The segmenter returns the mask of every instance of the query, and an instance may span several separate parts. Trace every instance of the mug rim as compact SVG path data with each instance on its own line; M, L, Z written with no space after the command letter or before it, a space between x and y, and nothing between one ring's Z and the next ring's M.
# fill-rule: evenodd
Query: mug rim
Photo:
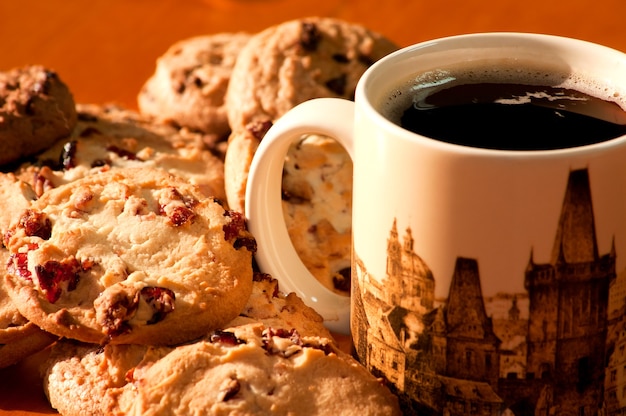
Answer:
M378 82L377 77L404 62L411 57L415 60L425 53L433 51L450 52L450 44L457 45L454 49L473 47L517 47L529 42L538 43L545 46L545 50L557 48L562 54L585 51L622 63L623 67L621 73L626 74L626 53L610 47L580 39L556 35L524 32L486 32L462 34L433 39L407 46L391 53L375 63L366 70L357 84L355 92L355 106L365 112L365 116L397 138L411 142L419 142L423 145L449 152L479 156L518 159L552 157L572 157L573 155L609 151L614 148L626 145L626 134L607 140L586 145L554 149L534 150L511 150L474 147L447 142L435 139L406 130L387 118L377 109L371 92L373 83ZM626 75L618 93L619 100L614 101L626 113ZM411 73L407 71L401 77L408 78ZM604 78L599 81L608 83L612 81ZM572 57L569 62L573 62L578 57ZM610 72L620 73L619 68ZM402 78L394 77L396 83Z

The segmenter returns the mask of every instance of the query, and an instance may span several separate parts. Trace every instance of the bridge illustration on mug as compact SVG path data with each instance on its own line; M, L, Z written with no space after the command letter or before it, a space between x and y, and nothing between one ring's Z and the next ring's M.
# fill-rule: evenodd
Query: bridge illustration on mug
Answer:
M608 253L598 254L588 169L570 171L550 261L544 264L535 264L533 250L529 247L529 260L525 270L520 270L526 290L522 293L503 293L486 299L482 294L478 259L457 257L447 299L435 301L435 278L428 266L413 249L412 229L407 228L401 240L395 218L387 242L387 264L384 278L379 280L370 275L356 252L353 274L353 312L361 324L352 328L357 355L373 373L390 381L407 409L411 408L421 415L535 415L539 414L612 415L626 410L626 322L624 318L626 271L616 275L616 252L614 239Z

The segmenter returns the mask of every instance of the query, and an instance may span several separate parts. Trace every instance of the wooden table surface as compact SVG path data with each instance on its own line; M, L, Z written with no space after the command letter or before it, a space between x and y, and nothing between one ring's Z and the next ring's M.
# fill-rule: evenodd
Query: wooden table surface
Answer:
M56 70L72 91L78 103L116 103L129 108L136 108L136 96L143 83L153 72L156 59L174 42L196 35L240 31L253 33L284 21L307 16L328 16L362 24L385 35L402 46L440 37L465 33L492 31L516 31L546 33L578 38L606 45L626 52L626 0L574 0L560 1L538 0L453 0L446 2L430 0L196 0L6 0L0 2L0 71L29 64L41 64ZM37 370L42 354L15 366L0 371L0 414L21 415L37 415L54 413L46 402Z

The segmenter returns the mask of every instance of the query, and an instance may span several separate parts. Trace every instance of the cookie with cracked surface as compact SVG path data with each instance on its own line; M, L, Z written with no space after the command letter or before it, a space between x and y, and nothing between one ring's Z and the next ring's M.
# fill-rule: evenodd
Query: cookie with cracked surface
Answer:
M120 414L121 408L128 407L130 402L134 400L141 384L131 384L133 371L137 366L144 367L150 365L172 351L175 347L119 344L109 344L103 347L67 340L63 340L55 344L50 355L44 364L44 386L46 394L52 406L65 416L90 414L97 415ZM324 326L322 317L293 294L286 295L280 291L277 280L268 275L255 272L252 292L240 315L224 326L225 328L262 323L266 326L287 331L294 330L302 336L321 337L332 340L332 336ZM216 331L213 336L223 331Z
M273 26L253 35L241 51L233 68L226 95L226 106L229 123L233 131L243 128L249 123L261 119L274 121L294 106L309 99L323 97L340 97L352 99L357 82L368 67L384 56L398 49L397 45L383 36L360 25L330 18L311 17L289 21Z
M240 51L250 38L249 34L242 32L237 33L222 33L188 38L175 43L157 60L155 72L146 82L138 95L138 106L141 112L155 117L160 120L223 137L229 133L230 129L227 118L224 98L231 76L231 72Z
M109 344L103 347L73 340L63 339L53 345L49 355L42 365L44 392L51 406L64 416L82 416L86 415L97 416L121 415L125 400L132 400L134 395L129 376L139 363L153 361L172 351L173 347L130 344Z
M45 191L84 177L119 168L138 167L158 168L186 179L191 183L199 187L205 195L225 200L224 179L224 163L206 145L201 134L159 123L134 111L112 106L104 106L79 104L77 108L78 112L78 123L71 135L58 141L47 150L37 155L36 159L22 165L15 172L20 179L31 184L37 195L42 195Z
M141 415L186 415L192 413L254 415L262 414L283 415L303 414L310 415L326 415L335 412L344 415L400 415L397 399L383 384L348 354L338 350L332 339L321 336L306 336L293 329L276 328L259 322L235 322L233 326L214 331L206 337L195 342L172 347L144 346L121 344L98 347L65 340L55 344L49 359L45 362L44 389L53 407L66 416L89 414L95 415L116 414ZM337 396L338 391L342 392L341 400Z
M69 134L75 126L77 117L72 93L56 72L39 65L17 68L4 72L0 72L0 165L16 161L23 157L31 155L44 149L60 138Z
M179 347L160 359L146 365L139 365L132 373L132 383L138 387L136 397L131 402L126 414L137 415L182 415L199 412L218 414L259 415L327 415L331 414L354 415L400 415L397 398L377 379L350 356L339 351L328 338L302 336L296 331L281 330L257 323L227 328L202 341ZM341 391L341 399L336 395Z
M3 239L10 256L7 274L7 290L23 316L43 329L56 335L93 343L124 343L169 344L187 341L225 324L239 314L252 290L252 257L257 243L246 229L243 215L226 209L212 198L208 198L187 181L157 169L126 168L113 170L84 178L47 191L38 199L11 225Z

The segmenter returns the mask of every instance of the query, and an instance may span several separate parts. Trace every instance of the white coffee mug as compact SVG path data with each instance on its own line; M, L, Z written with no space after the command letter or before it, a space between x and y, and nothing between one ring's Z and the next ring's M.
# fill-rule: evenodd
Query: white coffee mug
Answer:
M315 99L299 105L278 120L263 139L251 166L245 203L249 226L258 243L257 261L261 269L276 277L285 291L294 291L323 316L329 329L352 334L357 356L373 373L390 381L408 409L429 414L500 414L508 409L514 414L602 414L626 405L621 392L626 390L626 319L626 137L622 134L598 143L583 145L565 144L563 148L506 150L456 144L430 138L400 127L399 112L411 105L424 86L446 88L463 74L462 84L523 83L569 87L617 104L601 116L623 124L626 105L626 54L579 40L544 35L513 33L488 33L443 38L404 48L375 63L360 79L353 102L337 99ZM305 268L293 248L284 224L280 199L283 161L290 144L302 135L313 133L333 137L345 147L353 160L352 249L352 290L350 299L334 293L322 286ZM502 140L520 126L506 124Z

